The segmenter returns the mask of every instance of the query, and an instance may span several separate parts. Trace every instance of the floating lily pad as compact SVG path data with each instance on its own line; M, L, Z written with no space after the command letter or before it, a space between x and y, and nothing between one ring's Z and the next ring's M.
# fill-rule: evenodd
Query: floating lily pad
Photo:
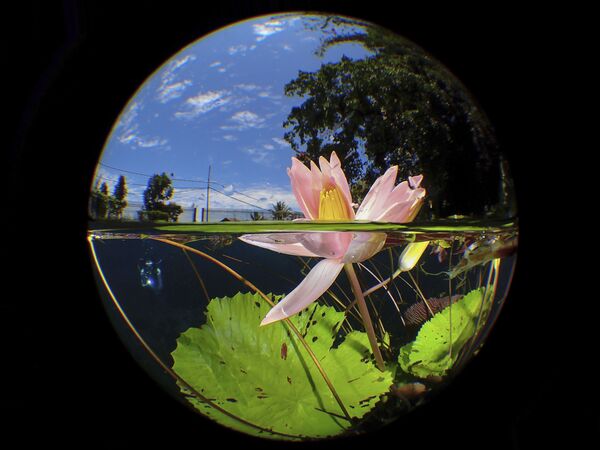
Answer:
M485 321L479 316L486 314L486 305L482 305L484 294L484 289L475 289L456 302L437 313L422 325L414 342L405 345L400 349L399 356L400 368L407 373L422 378L426 378L430 376L443 376L452 368L466 343L474 336L477 327Z
M173 370L198 392L229 413L230 417L197 397L182 385L181 390L199 411L225 426L252 434L281 439L321 438L340 434L351 426L316 366L297 336L282 322L260 327L260 322L271 307L260 296L249 293L239 293L233 297L215 298L210 301L207 310L207 322L199 328L190 328L177 339L177 347L172 354L174 362ZM341 344L331 348L345 314L332 308L315 304L290 319L304 336L343 403L350 417L358 419L371 410L392 384L392 372L379 372L372 360L372 354L366 333L355 331L347 334Z

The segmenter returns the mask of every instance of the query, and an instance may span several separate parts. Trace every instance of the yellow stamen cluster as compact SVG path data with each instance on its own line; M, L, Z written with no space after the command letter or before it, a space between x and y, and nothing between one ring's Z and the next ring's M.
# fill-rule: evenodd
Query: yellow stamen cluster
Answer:
M332 185L323 188L320 193L319 210L319 214L318 219L323 220L349 220L351 216L348 210L348 206L343 194L337 185Z

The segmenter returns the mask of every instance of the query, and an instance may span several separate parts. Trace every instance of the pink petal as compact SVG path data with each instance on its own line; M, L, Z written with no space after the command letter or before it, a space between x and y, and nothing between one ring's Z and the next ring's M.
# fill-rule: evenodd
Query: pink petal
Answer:
M424 188L417 188L416 190L409 190L406 200L390 204L389 207L378 216L372 219L375 221L401 223L411 222L419 211L426 192Z
M413 189L415 189L419 187L421 182L423 178L423 175L416 175L418 176L411 177L409 176L410 187Z
M422 174L411 178L410 176L408 181L403 181L388 191L392 178L390 173L392 168L390 168L383 176L379 177L373 185L362 204L357 213L356 218L366 220L386 222L403 223L412 221L418 212L421 206L422 200L425 196L426 190L419 187L423 178Z
M356 232L358 233L353 233L354 235L352 240L342 260L345 263L355 263L363 261L370 258L381 250L386 241L386 233L362 232Z
M274 233L272 234L247 234L239 237L243 242L280 253L297 256L315 257L320 256L305 248L300 241L302 233Z
M393 188L397 176L398 166L392 166L381 176L373 184L357 211L355 216L357 220L374 220L374 218L380 215L390 205L387 205L387 199Z
M403 181L394 187L394 188L388 197L388 204L397 203L407 201L410 197L412 191L407 181Z
M408 218L410 215L412 203L408 202L401 202L392 204L386 211L371 220L381 222L404 223L409 222Z
M261 326L287 318L299 312L323 295L336 279L344 265L339 260L323 259L314 266L302 282L291 292L287 295L276 305L270 310L261 323Z
M290 178L292 190L301 209L305 216L310 219L314 219L318 217L319 201L320 185L315 189L317 182L315 179L315 174L310 170L296 158L292 158L292 167L288 169L288 175Z
M322 180L323 176L321 171L317 165L311 160L310 163L310 169L313 179L313 183L314 181L317 185L318 189L320 193L320 191L322 187Z
M409 216L407 219L408 222L412 222L420 210L423 204L422 200L420 199L415 202L415 203L412 208Z
M326 180L328 181L332 178L331 173L331 167L329 163L325 157L321 156L319 158L319 164L320 170Z
M305 248L321 257L328 258L340 258L344 256L352 240L353 233L349 232L307 232L305 233L299 233L299 240Z

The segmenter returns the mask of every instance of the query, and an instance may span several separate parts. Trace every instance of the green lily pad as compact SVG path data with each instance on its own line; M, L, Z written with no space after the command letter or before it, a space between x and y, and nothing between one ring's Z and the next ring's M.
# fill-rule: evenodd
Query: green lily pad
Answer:
M172 354L174 362L173 370L198 392L228 412L230 416L197 398L181 384L180 389L200 412L225 426L251 434L280 439L321 438L340 434L351 426L316 366L297 336L282 322L259 327L260 322L271 307L259 296L249 293L239 293L233 297L211 299L207 308L207 322L199 328L190 328L177 339L177 347ZM315 304L290 319L304 336L342 401L350 417L358 419L371 410L392 385L392 372L380 372L372 361L372 354L366 333L355 331L347 334L337 347L331 348L345 315L331 307Z
M443 376L452 368L466 343L473 337L478 329L482 326L488 305L481 305L484 298L484 289L476 289L466 295L455 303L440 311L423 324L414 341L401 347L398 360L401 369L407 373L422 378L426 378L430 376Z

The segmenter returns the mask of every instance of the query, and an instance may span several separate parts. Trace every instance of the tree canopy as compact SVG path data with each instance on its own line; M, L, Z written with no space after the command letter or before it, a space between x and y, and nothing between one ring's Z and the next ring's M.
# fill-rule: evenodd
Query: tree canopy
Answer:
M113 195L109 195L107 183L97 180L91 192L90 198L89 209L91 217L95 219L121 219L124 208L127 206L128 202L126 201L127 193L126 179L121 174L113 190Z
M114 188L113 193L109 201L109 217L121 219L123 211L127 205L126 197L128 192L125 178L122 174L118 180Z
M286 220L292 215L292 211L290 207L283 201L278 201L272 205L271 212L274 220Z
M147 187L143 194L144 202L144 208L140 215L140 219L153 220L165 220L173 222L177 221L178 217L183 211L182 207L173 202L165 203L170 200L174 193L174 189L172 185L172 181L167 174L163 172L162 174L156 174L151 177L148 182Z
M444 67L416 46L382 28L345 18L330 17L318 19L308 26L319 26L326 36L316 53L322 55L333 45L350 42L361 44L371 55L357 60L344 56L338 62L324 64L315 72L301 72L285 86L285 95L305 98L304 102L291 110L284 125L288 129L284 136L302 161L314 160L335 151L342 160L356 200L360 201L374 180L391 165L398 164L400 180L412 175L424 174L424 181L431 207L429 213L434 216L490 213L490 208L498 202L499 174L497 144L490 124L460 82Z
M103 184L100 184L98 179L93 187L91 192L89 206L89 212L91 217L95 219L105 219L109 210L110 198L108 194L108 188L105 181L101 183Z

